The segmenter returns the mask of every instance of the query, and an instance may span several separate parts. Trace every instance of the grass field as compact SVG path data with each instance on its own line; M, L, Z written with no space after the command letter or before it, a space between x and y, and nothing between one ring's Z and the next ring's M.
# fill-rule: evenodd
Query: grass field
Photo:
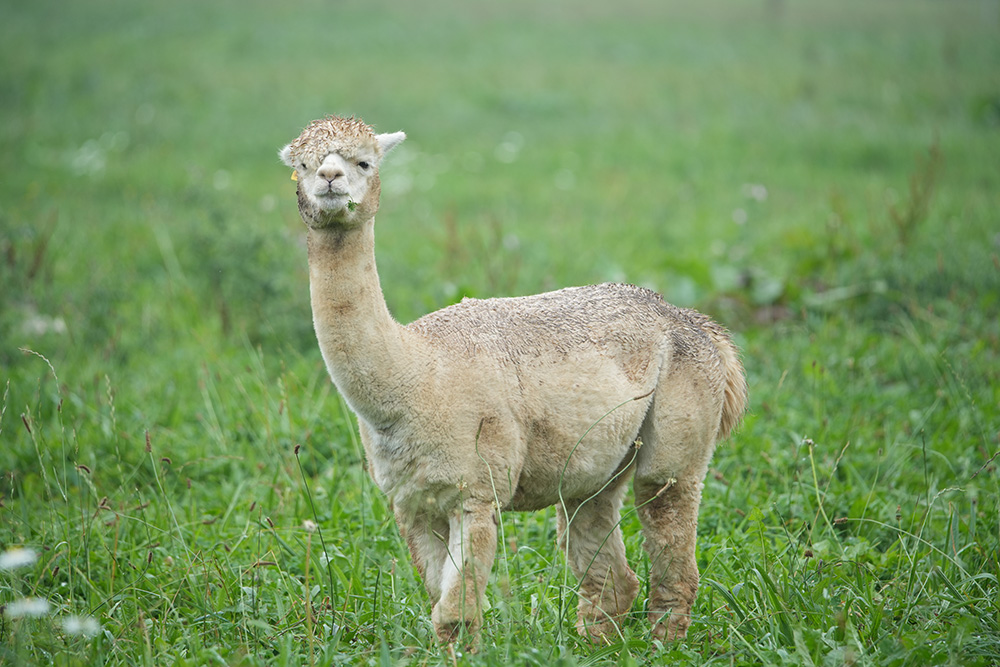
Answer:
M996 0L767 0L683 2L319 2L1 2L0 7L0 602L0 664L467 665L879 665L1000 665L1000 13ZM410 139L385 163L377 251L388 306L404 322L463 297L523 294L574 284L618 280L647 285L728 325L743 348L753 406L742 429L718 450L706 484L699 533L700 591L688 640L666 646L649 638L641 594L618 643L594 647L575 635L575 583L555 545L553 511L505 516L481 650L449 652L434 643L427 599L382 497L364 473L353 418L328 380L311 328L304 245L292 182L275 153L310 120L328 113L357 114L383 131L406 130ZM641 580L645 573L637 519L623 514L626 545Z

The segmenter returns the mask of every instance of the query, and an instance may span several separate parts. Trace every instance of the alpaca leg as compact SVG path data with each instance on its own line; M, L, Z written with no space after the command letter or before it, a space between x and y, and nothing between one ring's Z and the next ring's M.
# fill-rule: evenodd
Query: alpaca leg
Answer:
M442 577L448 554L448 544L449 528L445 520L433 521L426 516L408 522L397 512L396 519L402 535L407 543L413 563L422 579L432 601L440 600L442 590Z
M634 493L638 515L643 527L644 546L650 559L648 610L654 636L671 640L684 638L691 621L691 612L699 584L696 556L697 521L703 483L715 445L721 409L721 392L712 391L714 384L706 381L698 367L678 366L660 383L670 390L657 395L640 433L643 445L639 452L634 480Z
M580 582L577 629L582 636L594 638L607 637L612 638L617 635L617 624L627 615L638 592L638 580L627 564L622 534L619 523L626 478L624 476L595 497L583 503L568 502L557 509L559 547L566 556L572 571Z
M669 480L653 483L649 480L637 481L635 485L636 503L645 538L644 545L650 559L649 590L649 617L655 637L671 640L685 638L691 620L690 615L697 591L699 578L695 554L698 508L700 502L702 485L700 480Z
M449 534L446 554L441 576L441 595L432 612L432 620L439 639L446 642L454 641L463 629L471 633L477 632L482 625L482 615L485 605L485 591L496 550L498 518L494 505L490 502L468 501L449 518Z

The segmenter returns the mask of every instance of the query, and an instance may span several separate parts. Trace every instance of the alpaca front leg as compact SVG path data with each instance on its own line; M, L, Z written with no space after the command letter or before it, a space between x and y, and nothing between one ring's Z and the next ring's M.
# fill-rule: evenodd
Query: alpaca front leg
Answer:
M412 561L425 585L431 600L435 602L441 597L443 573L448 556L448 538L449 530L448 523L443 520L433 521L424 516L409 520L402 513L397 511L396 516L397 523L410 551Z
M482 626L482 614L486 604L485 591L496 550L498 517L493 503L468 501L449 519L449 534L446 557L441 578L441 595L432 612L432 620L439 639L445 642L453 642L464 629L474 635Z

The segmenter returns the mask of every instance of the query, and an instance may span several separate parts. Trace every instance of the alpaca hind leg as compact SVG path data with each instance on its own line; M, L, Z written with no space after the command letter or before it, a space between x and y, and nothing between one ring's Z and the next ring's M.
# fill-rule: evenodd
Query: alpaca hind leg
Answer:
M655 637L671 640L685 638L691 619L691 610L697 593L699 578L695 554L698 509L701 493L701 481L667 479L662 483L637 482L635 487L636 503L644 535L644 546L650 560L649 589L649 617Z
M580 582L577 629L582 636L593 638L615 638L618 634L618 624L627 615L638 592L638 580L628 565L621 530L619 526L621 506L627 479L623 476L596 496L583 503L567 502L557 508L559 546L567 558L571 569Z
M644 445L639 452L634 480L634 493L638 516L643 527L644 546L650 559L648 610L654 636L671 640L685 637L691 621L691 611L697 592L699 580L696 558L697 521L703 483L714 448L721 410L721 392L714 392L694 369L680 367L662 382L670 390L656 397L640 433Z

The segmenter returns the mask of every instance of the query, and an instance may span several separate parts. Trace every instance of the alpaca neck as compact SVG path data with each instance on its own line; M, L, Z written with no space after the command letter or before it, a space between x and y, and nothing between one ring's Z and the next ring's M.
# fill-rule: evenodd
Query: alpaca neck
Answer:
M358 416L377 428L396 422L402 399L395 379L406 377L416 355L407 352L408 332L392 318L384 301L375 262L373 220L354 229L310 229L307 236L311 301L315 329L321 351L328 369L339 391Z

